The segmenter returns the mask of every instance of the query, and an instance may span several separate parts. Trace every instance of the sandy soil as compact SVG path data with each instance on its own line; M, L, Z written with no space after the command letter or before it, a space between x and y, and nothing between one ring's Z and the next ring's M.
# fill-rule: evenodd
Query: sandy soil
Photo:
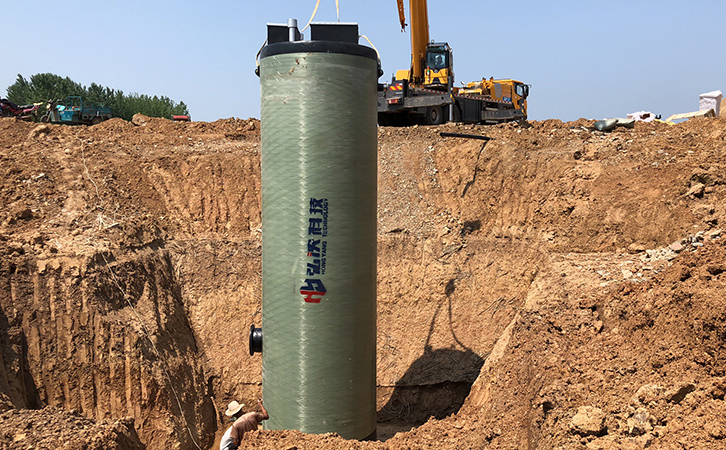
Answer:
M503 125L379 128L378 442L360 442L290 431L257 431L245 435L245 448L726 448L726 352L725 299L726 241L720 232L726 218L726 119L698 119L672 126L655 122L601 134L585 119L565 124L556 120ZM31 124L10 119L0 119L0 412L0 442L3 448L26 448L38 421L53 436L37 448L211 448L224 431L223 410L232 399L252 405L261 392L261 361L247 354L246 329L260 322L259 122L255 119L188 123L138 117L131 123L116 118L90 128ZM490 142L440 137L440 130L492 136Z

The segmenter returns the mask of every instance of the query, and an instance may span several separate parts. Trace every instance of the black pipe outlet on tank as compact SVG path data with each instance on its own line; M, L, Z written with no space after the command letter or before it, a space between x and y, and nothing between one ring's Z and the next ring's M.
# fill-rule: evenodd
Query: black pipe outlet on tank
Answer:
M263 339L262 328L256 328L253 323L250 328L249 341L249 353L251 356L255 353L262 353Z

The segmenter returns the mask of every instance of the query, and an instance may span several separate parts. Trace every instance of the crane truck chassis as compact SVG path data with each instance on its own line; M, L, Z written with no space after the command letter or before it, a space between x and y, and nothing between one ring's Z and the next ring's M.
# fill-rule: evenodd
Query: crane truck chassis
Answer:
M451 121L456 122L492 124L510 121L527 120L525 100L529 90L529 86L515 80L482 80L482 82L470 83L466 89L451 88L446 91L441 91L414 87L405 79L393 80L391 84L379 84L378 95L378 123L383 126L403 126L417 124L436 125ZM486 90L486 87L468 87L477 85L490 86L490 90L501 91L503 86L513 91L510 97L500 95L502 100L478 93Z

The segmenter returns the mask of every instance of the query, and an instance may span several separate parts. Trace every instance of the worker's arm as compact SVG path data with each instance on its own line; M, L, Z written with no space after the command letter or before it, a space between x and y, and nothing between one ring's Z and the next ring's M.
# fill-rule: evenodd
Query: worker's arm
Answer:
M261 410L261 413L258 413L257 418L258 422L269 419L269 415L266 409L263 404L261 399L258 399L258 404Z

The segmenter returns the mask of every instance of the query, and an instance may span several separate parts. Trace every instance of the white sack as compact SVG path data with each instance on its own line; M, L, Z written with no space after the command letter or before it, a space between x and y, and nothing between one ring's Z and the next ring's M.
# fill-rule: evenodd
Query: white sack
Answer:
M704 110L713 109L717 117L720 115L720 107L723 96L722 92L719 90L714 91L702 94L699 97L699 110L703 111Z

